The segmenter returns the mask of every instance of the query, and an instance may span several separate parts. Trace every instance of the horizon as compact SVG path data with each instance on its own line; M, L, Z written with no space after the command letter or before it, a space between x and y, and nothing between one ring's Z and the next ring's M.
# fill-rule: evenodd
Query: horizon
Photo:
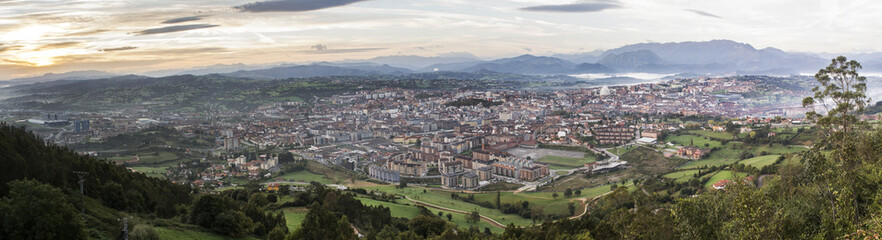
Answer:
M84 0L80 1L0 1L0 28L6 41L0 43L0 76L9 79L53 73L88 70L138 74L153 71L240 63L248 65L354 60L362 60L383 56L436 56L448 53L470 53L482 59L495 59L528 54L538 56L581 53L611 49L637 43L699 42L722 39L749 44L758 50L770 47L790 52L817 54L869 53L882 51L869 40L882 36L882 24L872 20L874 9L882 9L882 4L867 1L839 4L834 1L770 3L692 3L688 5L681 1L648 2L607 0L575 1L496 0L478 3L462 1L430 1L412 2L377 0L350 0L328 1L298 0L250 1L206 0L183 3L162 1L153 2L99 1Z

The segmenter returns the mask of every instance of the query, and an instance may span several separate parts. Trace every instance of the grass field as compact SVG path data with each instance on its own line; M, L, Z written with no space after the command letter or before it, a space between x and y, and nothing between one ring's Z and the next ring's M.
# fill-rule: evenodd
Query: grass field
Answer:
M761 168L770 165L774 164L781 155L767 155L765 156L756 157L748 159L747 159L740 161L740 163L760 169Z
M152 177L161 178L163 179L167 177L165 175L167 168L168 167L163 167L143 166L136 166L132 167L129 167L137 171L145 174Z
M676 183L677 182L685 182L692 178L695 174L699 172L699 170L685 170L683 171L679 171L666 174L661 177L672 179L674 179Z
M432 204L443 207L465 211L478 211L481 215L489 217L505 225L512 223L518 226L523 226L532 225L532 220L524 218L514 214L503 214L500 210L496 209L486 208L475 204L469 203L459 200L455 200L450 197L450 192L427 189L424 194L423 188L408 187L401 189L391 185L382 185L384 186L368 187L366 189L408 196L416 200Z
M419 214L419 210L416 206L418 205L406 199L399 199L394 203L381 201L365 198L358 197L362 204L370 206L384 206L390 209L390 212L393 217L401 217L411 219ZM471 223L466 220L466 215L459 213L440 210L432 208L428 209L435 214L440 211L444 213L442 219L447 220L446 214L450 213L453 219L449 221L455 223L458 228L468 228L473 226L478 228L482 232L484 228L490 228L493 233L500 233L504 231L504 229L496 227L485 222Z
M714 176L711 177L709 181L705 183L705 188L712 188L712 185L717 182L724 179L733 180L737 178L745 177L748 175L745 173L736 172L725 170L717 172Z
M620 156L636 148L638 148L638 146L623 146L625 147L621 147L608 149L609 152L616 155Z
M605 184L603 185L597 186L590 188L585 189L581 189L582 194L574 198L593 198L612 191L610 185L612 184ZM520 193L523 195L538 197L549 198L553 198L553 192L529 192L527 193ZM624 186L628 186L630 188L634 188L634 184L630 181L624 182ZM563 197L563 192L558 192L559 198ZM619 186L623 185L622 183L618 183Z
M779 154L801 152L807 150L806 148L795 146L784 146L779 144L775 144L771 146L765 144L761 145L747 145L740 142L729 142L718 150L712 152L709 156L704 159L693 161L681 166L681 168L691 168L709 166L721 166L731 164L740 161L740 153L743 151L749 151L755 155L770 154Z
M557 170L558 169L570 169L582 167L586 163L594 162L597 160L592 156L587 155L583 158L574 158L558 156L548 155L542 158L538 161L549 163L551 169Z
M689 130L688 133L699 136L702 136L707 137L712 139L723 140L730 140L734 139L734 136L729 133L725 132L719 132L707 130Z
M256 239L251 237L239 238L231 238L227 236L218 235L213 233L197 231L187 229L183 229L163 227L155 227L154 229L158 234L160 239L167 239L200 240L210 240L241 239Z
M417 207L410 205L403 205L405 204L387 202L375 200L368 198L357 197L358 200L360 200L362 204L369 206L383 206L389 208L391 215L395 217L412 218L419 214L419 210ZM405 199L401 199L408 203L410 202Z
M665 141L673 143L677 145L684 146L693 146L690 144L694 144L694 147L705 148L711 148L718 147L722 145L720 141L713 140L705 137L692 135L671 135L666 137Z
M313 173L306 170L302 170L297 172L287 173L274 178L274 179L280 177L288 181L306 182L310 182L315 181L324 184L333 184L333 180L327 178L323 175Z
M284 208L284 215L286 219L286 224L288 228L289 232L293 232L300 226L302 221L305 219L308 209L302 207L298 208Z
M515 183L503 182L496 182L484 186L479 189L481 191L500 191L515 190L519 188L524 186L525 185Z

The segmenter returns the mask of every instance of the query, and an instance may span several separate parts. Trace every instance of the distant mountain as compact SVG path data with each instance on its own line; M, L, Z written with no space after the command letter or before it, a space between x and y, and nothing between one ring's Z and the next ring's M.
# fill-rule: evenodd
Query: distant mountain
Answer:
M441 64L446 64L466 62L473 62L480 61L480 59L469 53L450 53L432 57L427 57L411 55L406 55L384 56L372 58L364 61L379 64L383 64L406 68L413 70L421 69L432 65Z
M616 71L602 64L596 63L582 63L575 66L574 67L574 71L578 73L612 73Z
M266 69L243 71L221 74L227 76L260 79L281 79L294 78L313 77L336 76L357 76L380 75L399 75L413 72L408 69L392 67L388 65L371 66L367 65L356 65L344 67L336 66L330 66L318 64L313 64L309 65L301 65L278 67Z
M702 72L706 71L735 73L740 71L755 72L763 72L767 71L797 73L808 70L816 70L825 65L827 61L814 55L798 53L788 53L776 48L757 49L749 44L735 42L730 40L714 40L705 42L651 43L644 43L628 45L606 51L602 54L603 58L619 55L631 52L646 51L654 53L653 55L642 53L638 55L628 55L631 64L618 63L625 65L610 66L620 71L631 69L642 69L666 72L680 71L693 72ZM645 62L650 66L636 66L640 61ZM647 58L642 60L636 59L641 56ZM658 61L657 57L663 61ZM604 63L602 58L600 63Z
M550 57L553 57L563 59L577 64L582 63L595 63L599 61L603 52L603 51L598 50L590 52L583 53L567 54L555 54Z
M144 73L144 75L154 77L160 77L178 75L201 75L216 74L229 73L238 71L242 71L264 69L270 68L275 66L263 65L248 65L240 63L235 64L221 64L184 69L174 69L154 71Z
M662 64L663 60L653 52L648 50L638 50L626 52L607 54L599 61L600 64L611 67L620 71L633 71L639 67L647 65L655 65Z
M611 72L611 69L599 64L578 65L563 59L553 57L526 55L522 55L517 57L499 59L491 61L469 62L446 64L436 64L422 69L419 71L451 71L472 72L487 71L503 73L549 75L586 73Z
M115 77L120 75L102 71L88 70L86 71L75 71L57 74L55 73L47 73L41 76L22 78L12 79L5 82L5 84L12 85L30 84L35 83L56 81L63 80L81 80L94 79Z

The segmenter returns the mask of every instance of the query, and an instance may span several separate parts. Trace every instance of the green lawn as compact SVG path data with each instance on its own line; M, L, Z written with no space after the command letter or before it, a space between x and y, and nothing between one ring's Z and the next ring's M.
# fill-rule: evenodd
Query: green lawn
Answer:
M743 160L740 163L760 169L763 167L774 164L781 155L767 155L765 156L756 157L752 158Z
M691 135L671 135L666 137L665 141L673 143L677 145L684 146L692 146L702 148L711 148L718 147L722 145L720 141L713 140L709 138L701 136Z
M164 179L167 177L164 174L166 173L167 167L142 166L136 166L132 167L129 167L137 171L145 174L149 176Z
M674 172L663 175L664 178L673 179L677 182L679 183L681 182L685 182L692 178L695 174L699 172L699 170L686 170L682 171Z
M302 221L305 219L308 209L301 207L296 208L286 208L282 211L284 211L284 215L286 219L286 224L288 228L289 232L293 232L300 226Z
M272 178L274 179L280 177L288 181L306 182L308 183L313 181L318 182L324 184L333 184L333 180L327 178L323 175L313 173L306 170L296 171L297 172L288 173Z
M549 155L542 157L539 161L549 163L551 169L570 169L582 167L586 163L595 162L596 158L592 156L588 155L582 158L574 158Z
M387 202L375 200L368 198L357 197L357 199L361 201L362 204L369 206L381 206L388 207L393 217L413 218L419 214L419 209L412 205L403 205L405 204ZM400 200L404 202L410 203L407 199Z
M532 220L524 218L514 214L503 214L500 210L482 207L478 205L459 200L455 200L450 197L450 192L439 190L435 190L427 189L424 194L423 188L409 187L401 189L391 185L381 185L383 186L366 187L365 189L390 193L408 196L416 200L432 204L443 207L465 211L478 211L481 215L489 217L505 225L513 223L518 226L525 226L532 225Z
M729 140L734 139L734 136L727 132L721 132L706 130L690 130L689 133L692 134L706 137L719 140Z
M399 199L394 203L375 200L367 198L357 197L364 205L374 206L378 205L388 207L392 216L395 217L401 217L411 219L419 214L419 210L416 206L418 205L406 199ZM457 225L457 228L468 228L473 226L478 228L482 232L484 228L490 228L493 233L500 233L504 231L504 229L496 227L488 223L481 221L477 223L471 223L466 220L466 215L459 213L440 210L432 208L427 208L435 214L440 211L444 213L442 219L447 220L446 214L450 213L452 217L451 223L452 222Z
M499 181L501 182L497 182L489 184L484 186L477 190L484 191L500 191L515 190L519 188L524 186L525 185L514 183L503 182Z
M575 198L591 198L596 197L611 191L610 184L605 184L603 185L597 186L585 189L581 189L582 194ZM548 198L553 198L553 192L528 192L526 193L520 193L523 195ZM635 187L630 180L623 184L629 188L635 189ZM560 199L563 195L563 192L557 192ZM622 184L620 183L617 185L621 186Z
M745 177L748 175L745 173L735 172L727 170L723 170L718 172L712 177L711 177L709 181L705 183L705 187L708 188L712 188L712 185L717 182L721 180L727 179L730 180L734 180L737 178Z
M801 152L807 150L806 148L795 146L785 146L778 144L774 144L770 146L766 144L758 145L751 145L743 144L740 142L729 142L718 150L711 152L709 156L704 159L693 161L681 166L681 168L692 168L710 166L719 166L728 165L740 161L740 153L743 151L749 151L755 155L770 154L779 154Z

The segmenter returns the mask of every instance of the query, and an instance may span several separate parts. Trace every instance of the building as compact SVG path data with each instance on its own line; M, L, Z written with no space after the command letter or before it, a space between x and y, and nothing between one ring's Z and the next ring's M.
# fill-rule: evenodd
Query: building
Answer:
M710 149L702 149L694 147L684 147L677 150L677 155L680 156L688 158L696 159L700 159L701 158L705 155L710 153Z
M92 130L91 129L90 126L90 121L88 120L78 120L74 121L74 131L75 133L79 133Z
M233 150L238 149L242 146L240 146L240 142L238 138L233 137L231 138L224 138L224 149L227 150Z
M439 165L439 170L442 174L453 173L458 173L463 172L463 163L461 162L452 161L448 162L444 162L442 161Z
M492 179L493 175L492 174L492 168L490 167L485 167L479 168L475 170L478 176L480 181L486 181Z
M419 176L427 171L427 167L425 163L420 164L418 163L411 163L395 161L388 161L387 164L387 168L398 172L403 175Z
M632 140L635 136L635 130L630 127L617 126L615 127L601 127L592 129L594 137L595 137L600 145L619 145L627 143Z
M370 165L368 168L368 172L370 176L374 178L382 181L391 182L400 182L400 172L396 171L377 165Z
M514 178L518 178L519 174L519 168L516 166L512 164L504 162L497 162L492 165L492 172L494 175L507 177Z
M280 184L278 183L272 182L274 183L269 183L267 186L267 190L270 191L278 191L280 187Z
M458 187L460 183L460 175L462 174L449 173L447 174L443 174L441 178L441 182L443 187L452 188Z
M464 188L470 189L471 188L475 188L479 186L480 179L479 176L474 173L467 173L462 175L461 180L462 184L460 185Z

